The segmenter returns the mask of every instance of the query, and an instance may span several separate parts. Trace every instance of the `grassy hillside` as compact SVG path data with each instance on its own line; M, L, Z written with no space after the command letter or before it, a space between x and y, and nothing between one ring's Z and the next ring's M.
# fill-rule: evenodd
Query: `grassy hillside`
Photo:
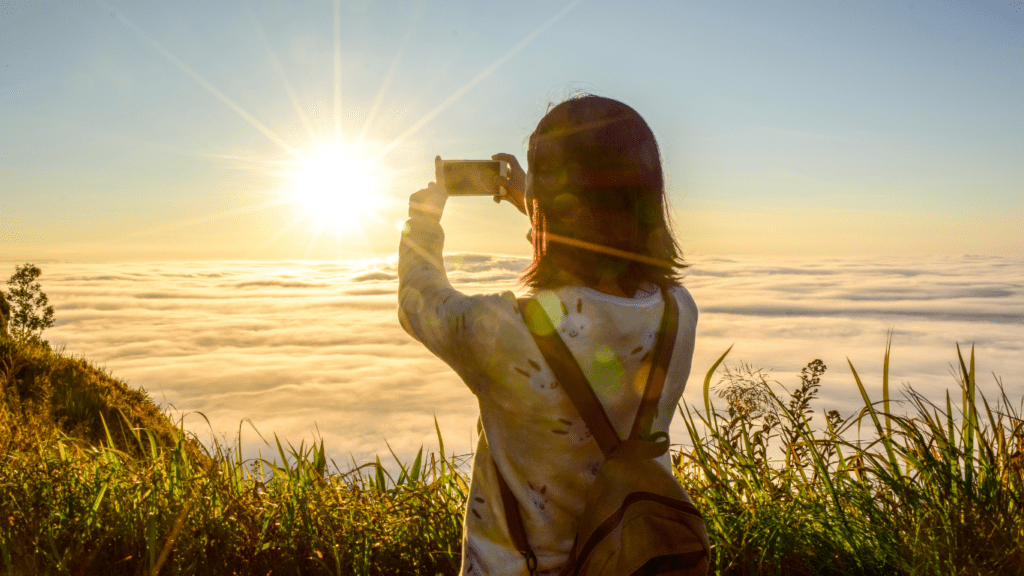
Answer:
M87 363L36 344L20 344L6 338L0 340L0 575L49 574L360 574L456 574L468 479L445 456L442 438L440 454L419 455L393 479L377 461L348 472L329 469L323 446L278 446L276 463L245 461L237 450L194 443L146 395ZM814 405L825 367L819 360L807 364L794 391L781 391L744 365L727 370L717 387L710 384L725 355L705 374L703 407L680 407L689 435L686 446L672 449L676 473L706 517L713 548L714 575L788 574L1024 575L1024 422L1004 394L993 403L976 392L973 350L969 362L960 357L959 390L938 407L909 389L899 410L889 396L887 368L883 373L883 398L871 399L851 364L865 406L853 415L817 411ZM715 394L728 405L723 411L714 407Z
M103 446L137 457L146 453L150 440L162 447L171 447L181 440L192 457L210 463L200 444L183 437L178 427L156 405L143 390L132 388L81 358L75 358L53 350L44 340L20 342L8 337L0 339L0 445L5 449L30 450L41 441L61 438L78 447ZM150 434L139 434L144 429Z

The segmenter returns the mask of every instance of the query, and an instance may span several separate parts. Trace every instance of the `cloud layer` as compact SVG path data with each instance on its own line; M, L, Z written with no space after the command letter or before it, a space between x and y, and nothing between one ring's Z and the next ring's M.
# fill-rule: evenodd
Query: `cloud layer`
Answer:
M56 310L57 325L45 333L50 342L87 358L183 414L186 426L208 440L212 435L233 443L245 418L272 443L274 434L295 444L319 434L339 467L387 455L389 445L403 461L410 460L420 445L436 448L435 416L449 452L469 453L477 415L476 400L450 369L402 331L397 321L395 259L351 262L233 262L45 263L41 282ZM693 258L685 280L700 309L694 367L684 400L698 405L704 373L731 344L727 365L742 361L768 370L783 386L795 387L801 366L818 357L826 363L821 406L851 412L860 402L847 357L875 397L880 396L881 368L888 330L893 332L890 382L908 384L938 401L956 383L950 373L958 342L967 354L976 345L980 388L992 397L998 374L1014 402L1024 396L1024 263L998 258L956 258L864 260ZM449 278L467 294L515 289L525 259L481 254L449 255ZM242 427L242 444L248 456L273 453L247 424ZM13 262L0 266L4 278L14 271ZM678 420L672 436L684 438Z

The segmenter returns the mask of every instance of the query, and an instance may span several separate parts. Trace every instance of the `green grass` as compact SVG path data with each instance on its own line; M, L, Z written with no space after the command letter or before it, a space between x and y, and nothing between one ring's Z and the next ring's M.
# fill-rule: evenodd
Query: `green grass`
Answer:
M203 446L159 410L146 395L86 363L39 345L20 344L0 339L0 574L456 574L467 478L445 454L439 429L440 454L419 454L392 479L378 460L344 473L329 466L323 445L284 446L274 438L275 462L243 460L239 447ZM1024 423L1003 392L994 406L976 390L973 348L968 362L958 352L960 393L937 407L909 388L900 406L889 396L887 348L881 398L871 399L851 363L864 408L844 418L832 411L818 415L813 407L825 368L819 361L808 364L795 391L783 391L762 373L745 366L725 367L724 354L704 378L704 406L679 408L690 438L673 456L678 474L707 519L715 574L1024 574ZM720 365L724 375L715 387L711 382ZM725 409L715 409L713 395L725 401Z

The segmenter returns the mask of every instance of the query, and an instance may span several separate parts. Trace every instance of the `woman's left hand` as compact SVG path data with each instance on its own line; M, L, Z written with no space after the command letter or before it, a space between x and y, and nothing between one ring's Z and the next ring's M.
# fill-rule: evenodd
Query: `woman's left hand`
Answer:
M495 177L496 181L506 189L507 196L494 196L495 203L499 203L503 199L511 203L521 212L528 215L525 199L526 183L526 173L523 169L514 155L503 153L492 155L492 160L502 161L508 163L509 167L508 177L503 178L499 176Z
M410 217L417 215L427 215L439 221L444 209L448 195L444 180L441 157L437 156L435 160L435 175L436 181L428 184L427 188L414 193L410 197L410 207L409 211Z

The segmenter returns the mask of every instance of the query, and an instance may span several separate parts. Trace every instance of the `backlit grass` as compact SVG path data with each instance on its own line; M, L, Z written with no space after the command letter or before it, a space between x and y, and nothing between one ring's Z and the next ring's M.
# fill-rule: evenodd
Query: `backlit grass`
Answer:
M326 460L324 446L273 444L274 460L243 460L239 447L203 446L159 414L146 396L87 364L39 345L19 345L8 339L0 341L0 574L456 574L468 477L445 452L439 429L440 454L419 454L391 478L379 460L342 472ZM887 348L881 398L870 398L853 365L849 365L865 403L856 414L818 413L814 406L824 365L812 361L801 375L800 386L788 393L771 384L763 374L742 365L725 369L718 386L711 386L725 353L704 377L704 406L679 408L689 435L673 456L678 475L706 517L713 549L713 572L721 574L1024 574L1024 423L1004 393L993 404L976 390L973 349L967 362L959 355L959 391L937 406L908 388L899 406L889 393ZM715 396L727 406L715 408Z

